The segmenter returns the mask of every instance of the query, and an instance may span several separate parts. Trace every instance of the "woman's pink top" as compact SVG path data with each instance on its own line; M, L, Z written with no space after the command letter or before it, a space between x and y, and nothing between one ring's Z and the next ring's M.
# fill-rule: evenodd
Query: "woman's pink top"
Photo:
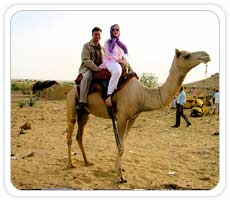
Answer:
M112 61L117 62L117 60L122 58L123 57L127 58L125 57L128 55L125 55L124 51L116 44L115 44L113 53L112 54L109 50L108 44L108 40L107 39L104 45L104 51L105 51L103 59L103 64L107 64L105 63L110 62Z

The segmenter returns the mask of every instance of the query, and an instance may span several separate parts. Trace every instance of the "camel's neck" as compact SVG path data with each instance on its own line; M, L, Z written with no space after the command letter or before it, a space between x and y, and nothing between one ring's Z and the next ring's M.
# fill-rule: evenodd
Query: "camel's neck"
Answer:
M143 111L148 111L155 110L168 105L176 95L179 89L182 84L187 72L183 72L179 70L178 69L175 63L175 58L170 70L169 75L166 81L163 85L158 88L153 89L145 88L144 87L143 100L144 104L143 107Z

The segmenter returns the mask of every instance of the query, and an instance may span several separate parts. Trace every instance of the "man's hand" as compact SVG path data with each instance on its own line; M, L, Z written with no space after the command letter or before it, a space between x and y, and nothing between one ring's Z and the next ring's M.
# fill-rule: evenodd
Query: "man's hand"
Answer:
M102 71L100 70L105 69L105 67L102 63L97 69L97 71Z

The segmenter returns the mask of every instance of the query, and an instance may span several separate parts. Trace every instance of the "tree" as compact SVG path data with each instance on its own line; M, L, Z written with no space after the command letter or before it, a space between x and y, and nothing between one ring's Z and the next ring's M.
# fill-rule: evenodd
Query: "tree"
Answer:
M156 74L150 73L143 73L143 75L142 73L140 77L140 81L144 86L148 87L153 88L157 86L158 86L158 78L154 75Z

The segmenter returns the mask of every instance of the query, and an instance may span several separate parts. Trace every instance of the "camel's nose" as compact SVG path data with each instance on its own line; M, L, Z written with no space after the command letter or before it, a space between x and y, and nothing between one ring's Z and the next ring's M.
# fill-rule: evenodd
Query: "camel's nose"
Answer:
M211 59L208 53L204 52L201 52L201 54L200 58L202 61L202 62L206 64L207 63L211 61Z

